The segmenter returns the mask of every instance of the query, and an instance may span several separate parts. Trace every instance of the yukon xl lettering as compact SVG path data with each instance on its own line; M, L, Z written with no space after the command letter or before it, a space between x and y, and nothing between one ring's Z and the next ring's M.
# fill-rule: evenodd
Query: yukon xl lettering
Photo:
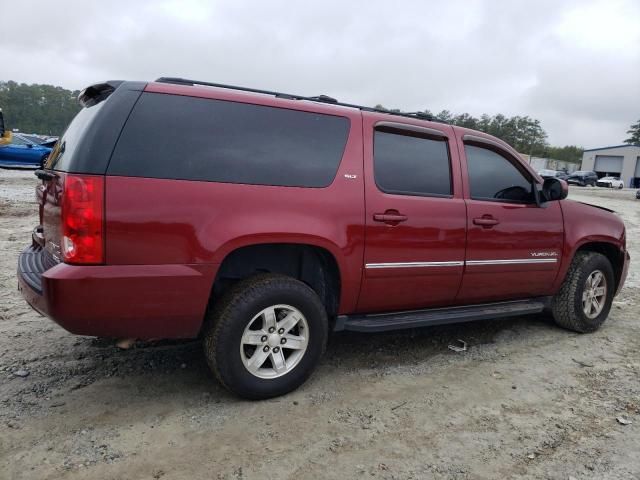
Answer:
M165 77L154 82L108 82L89 87L79 96L83 107L55 147L43 168L37 171L40 223L33 231L31 245L19 256L18 275L20 290L30 305L74 334L124 338L202 338L208 362L219 381L232 391L247 398L266 398L290 392L306 380L320 360L330 330L379 331L550 311L559 325L578 332L594 332L608 316L613 298L624 283L629 262L623 221L611 212L566 199L568 188L564 180L540 178L508 144L483 133L431 121L419 115L399 114L339 103L328 97L304 97Z

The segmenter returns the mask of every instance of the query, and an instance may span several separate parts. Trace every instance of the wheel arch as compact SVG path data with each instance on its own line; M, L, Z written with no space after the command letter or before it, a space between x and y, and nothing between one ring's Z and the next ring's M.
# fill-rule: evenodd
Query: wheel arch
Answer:
M210 302L214 302L222 296L230 287L239 281L260 273L278 273L295 278L305 283L317 293L324 305L330 318L337 315L342 296L343 282L340 265L335 254L325 247L312 243L278 242L244 244L228 251L220 263L210 294Z
M624 253L614 242L603 240L586 240L579 245L572 256L572 260L578 252L596 252L605 256L610 262L614 271L615 287L614 291L617 291L622 277L624 266Z

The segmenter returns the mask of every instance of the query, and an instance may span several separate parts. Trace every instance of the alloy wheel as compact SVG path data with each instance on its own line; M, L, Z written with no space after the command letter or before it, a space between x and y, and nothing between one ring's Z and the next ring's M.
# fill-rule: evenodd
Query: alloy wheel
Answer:
M599 316L605 305L607 297L607 282L603 272L599 270L595 270L586 279L582 296L582 300L583 312L589 319L593 319Z
M245 329L241 339L240 352L244 366L254 376L264 379L272 379L285 375L295 368L303 357L307 349L309 337L309 330L307 320L299 310L289 305L278 304L265 308L252 318Z

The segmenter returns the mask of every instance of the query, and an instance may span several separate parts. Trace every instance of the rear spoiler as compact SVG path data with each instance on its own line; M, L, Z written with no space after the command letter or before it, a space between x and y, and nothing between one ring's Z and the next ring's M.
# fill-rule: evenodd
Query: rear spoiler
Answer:
M78 96L78 100L82 107L90 107L99 103L104 100L115 91L114 90L124 82L120 80L111 80L105 82L92 85L84 89Z

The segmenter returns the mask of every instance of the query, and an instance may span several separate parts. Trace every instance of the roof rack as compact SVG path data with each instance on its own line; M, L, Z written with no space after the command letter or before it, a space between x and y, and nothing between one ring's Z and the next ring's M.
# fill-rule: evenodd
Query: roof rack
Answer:
M295 100L303 100L328 104L358 109L362 111L383 113L393 115L431 121L441 123L448 123L435 118L432 115L425 112L402 112L376 108L353 104L340 102L336 99L326 95L310 96L312 97L266 90L223 84L173 77L161 77L155 80L157 83L164 83L193 86L197 85L236 90L246 92L270 95L280 98Z

